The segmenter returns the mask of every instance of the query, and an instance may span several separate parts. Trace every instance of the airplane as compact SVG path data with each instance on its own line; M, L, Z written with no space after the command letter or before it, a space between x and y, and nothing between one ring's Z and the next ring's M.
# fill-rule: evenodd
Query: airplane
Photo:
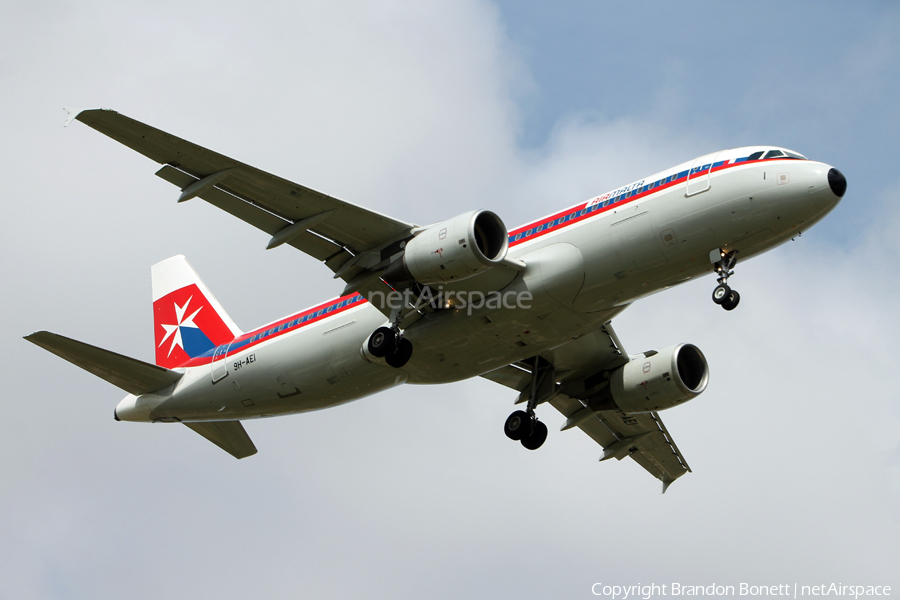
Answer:
M403 384L440 384L481 376L513 390L518 407L503 424L506 436L532 451L543 444L549 432L535 409L549 403L566 418L561 430L580 429L603 447L601 460L630 458L662 482L662 491L691 469L658 413L700 396L710 379L707 361L700 349L687 342L633 355L628 354L610 322L636 300L713 272L717 280L711 299L727 311L737 308L741 296L728 285L737 264L799 236L828 214L846 194L847 180L837 169L779 146L753 146L712 152L510 230L494 212L475 209L428 226L404 222L312 190L204 148L105 108L70 112L69 124L75 119L163 165L155 174L180 189L178 203L200 198L271 235L267 248L289 245L323 263L344 285L341 295L248 332L241 331L182 255L152 265L155 365L42 330L24 338L128 392L113 412L117 421L182 423L240 460L257 452L241 421L322 409L355 400Z

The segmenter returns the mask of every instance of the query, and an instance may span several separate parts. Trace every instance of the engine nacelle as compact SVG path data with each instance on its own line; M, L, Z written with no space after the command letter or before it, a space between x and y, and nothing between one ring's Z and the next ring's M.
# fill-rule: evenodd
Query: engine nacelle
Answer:
M508 250L508 231L500 218L491 211L472 211L430 226L407 242L402 258L392 264L385 270L384 279L390 282L413 279L422 284L439 284L468 278L504 260Z
M616 405L625 413L645 413L659 411L676 406L701 394L707 387L709 376L708 363L699 348L690 344L678 344L660 350L657 354L632 359L629 363L613 372L610 376L609 392Z

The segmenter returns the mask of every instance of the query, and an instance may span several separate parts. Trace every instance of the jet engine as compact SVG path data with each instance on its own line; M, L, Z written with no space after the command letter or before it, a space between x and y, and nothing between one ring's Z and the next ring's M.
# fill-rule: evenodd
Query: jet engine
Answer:
M676 406L701 394L707 387L709 376L708 363L699 348L690 344L678 344L658 351L633 358L624 366L609 374L609 384L587 400L592 410L608 410L617 407L626 413L645 413L659 411Z
M403 256L389 265L382 276L389 282L407 281L413 279L422 284L438 284L464 279L475 275L504 260L508 250L508 231L501 219L494 212L480 210L468 212L448 220L429 226L407 242Z

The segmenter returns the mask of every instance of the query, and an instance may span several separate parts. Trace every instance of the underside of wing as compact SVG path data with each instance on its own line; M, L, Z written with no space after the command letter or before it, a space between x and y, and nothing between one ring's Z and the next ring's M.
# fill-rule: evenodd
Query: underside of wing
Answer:
M605 374L628 363L629 359L611 325L607 324L601 328L560 348L529 360L506 366L483 375L483 377L520 392L519 401L536 396L538 403L548 402L567 418L561 430L579 428L605 449L600 460L631 458L660 481L664 493L672 482L690 470L689 466L657 413L627 414L616 407L606 410L596 410L577 397L576 390L591 387L593 379L602 379ZM549 374L549 380L534 375L541 372Z
M566 426L579 428L604 448L600 461L615 458L619 460L630 457L662 482L664 493L670 484L690 470L689 466L657 413L627 414L619 410L593 411L580 400L560 394L549 403L567 417Z
M76 119L162 165L156 175L180 188L179 202L198 197L252 225L272 236L268 248L286 243L325 263L339 277L348 282L356 280L358 290L381 283L357 281L369 267L387 259L398 249L393 246L412 235L413 225L326 195L260 170L107 109L94 109L78 112Z

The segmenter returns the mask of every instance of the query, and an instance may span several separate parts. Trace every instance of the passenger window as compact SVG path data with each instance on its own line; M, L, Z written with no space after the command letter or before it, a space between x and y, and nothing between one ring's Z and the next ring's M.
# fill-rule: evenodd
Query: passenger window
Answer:
M784 156L783 152L779 150L771 150L766 154L764 158L766 159L775 158L777 157Z

